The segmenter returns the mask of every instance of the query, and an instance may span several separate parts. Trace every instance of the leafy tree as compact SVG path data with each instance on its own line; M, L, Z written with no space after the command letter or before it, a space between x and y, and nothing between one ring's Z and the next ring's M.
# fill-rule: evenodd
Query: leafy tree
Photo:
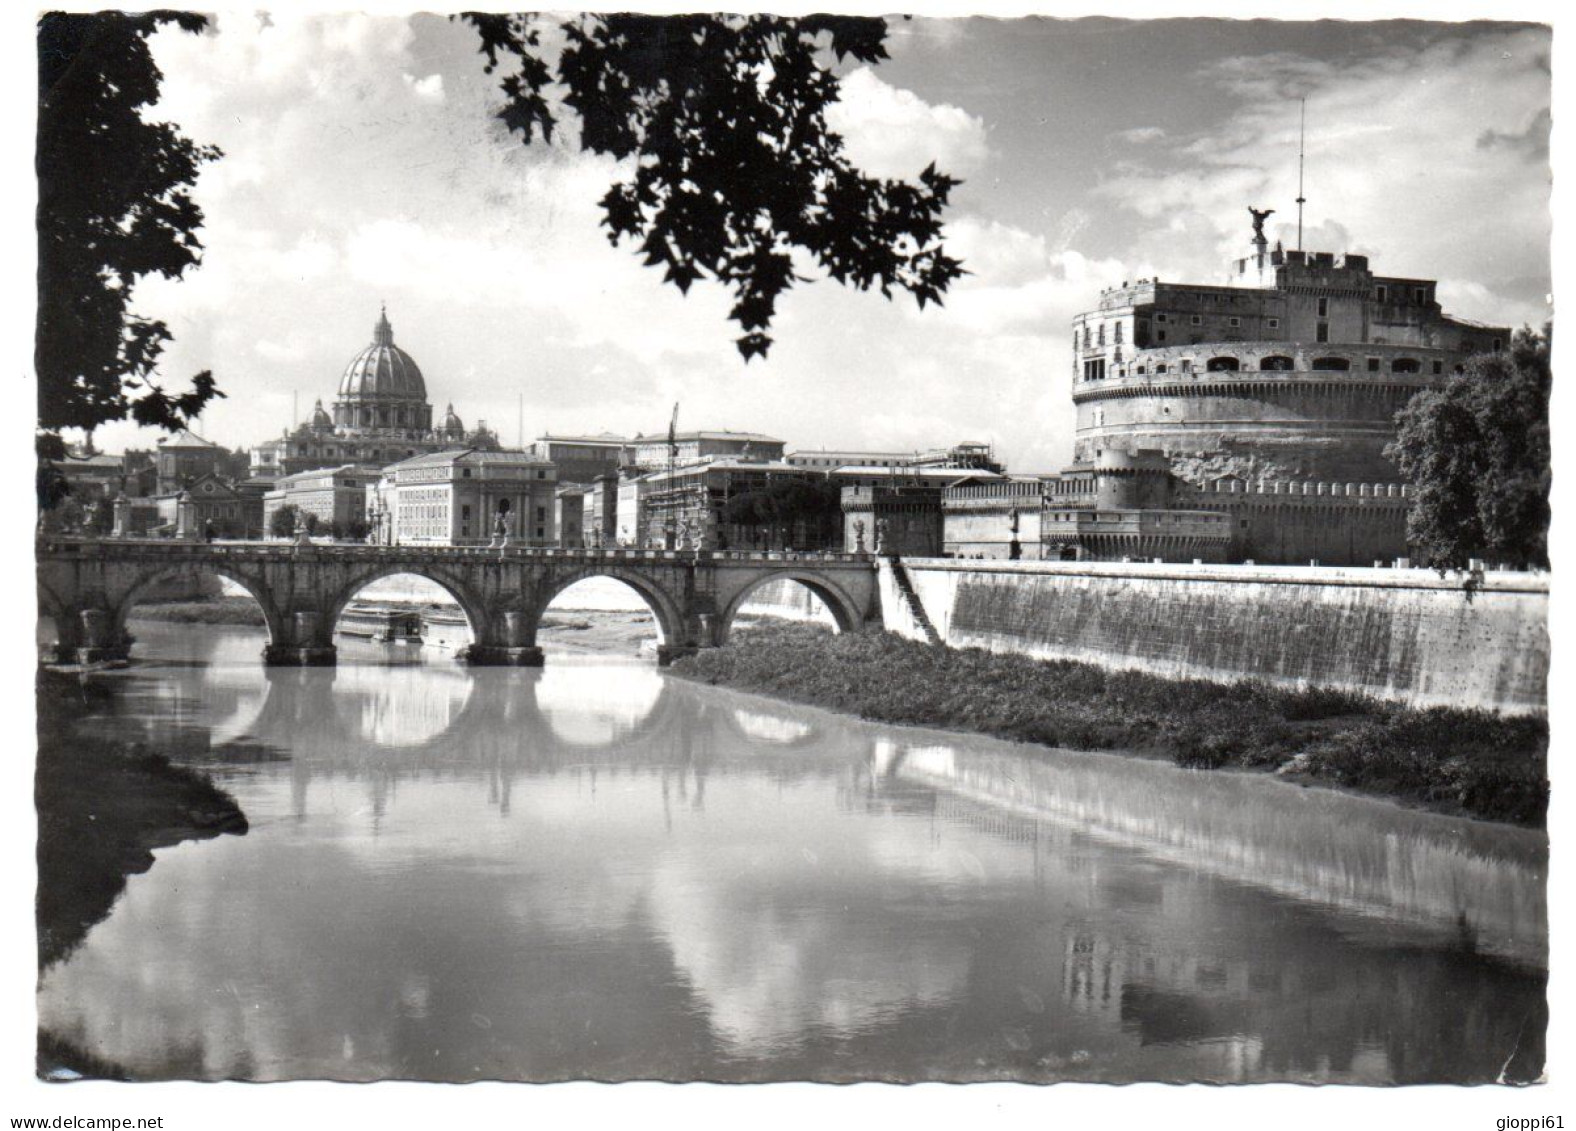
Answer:
M346 540L358 542L364 542L370 529L365 519L359 516L352 516L344 520L335 519L331 525L332 536L337 540Z
M797 539L825 543L841 521L840 489L829 479L777 478L758 489L742 492L729 498L720 513L721 521L739 526L762 528L769 532L769 542L786 544Z
M65 494L47 461L63 458L62 428L91 429L122 418L171 430L185 425L217 392L210 372L196 374L187 392L170 394L154 377L159 357L172 334L163 322L134 315L130 308L137 281L153 272L174 279L199 260L202 213L188 193L202 164L220 155L216 148L196 145L168 124L145 120L142 111L157 100L162 75L153 61L146 38L167 22L194 33L206 26L203 16L157 10L145 13L45 14L38 23L39 104L35 163L39 194L37 217L39 262L35 362L39 383L39 504L51 506Z
M292 504L284 504L274 511L268 521L268 531L271 536L282 538L289 538L294 536L298 524L300 513L299 508Z
M838 282L891 297L895 288L910 292L923 309L965 272L941 245L941 213L958 181L928 166L915 183L869 177L849 164L842 137L828 128L824 112L840 95L831 60L874 64L886 57L884 19L839 16L581 15L559 25L565 44L556 54L543 45L544 24L531 15L463 14L479 35L488 74L507 61L500 83L505 101L498 117L528 144L538 135L550 141L563 113L547 96L551 84L563 87L562 105L578 116L580 147L593 153L633 159L631 173L600 199L610 242L631 241L649 266L663 267L666 280L686 292L697 279L711 279L733 290L731 317L744 332L735 342L744 359L767 354L777 298L796 282L795 248Z
M1473 557L1485 557L1541 568L1549 567L1547 537L1550 515L1551 452L1549 422L1551 325L1540 334L1526 327L1514 336L1509 352L1477 355L1441 389L1421 392L1397 415L1398 437L1386 450L1415 489L1408 521L1408 540L1424 563L1439 569L1464 569Z

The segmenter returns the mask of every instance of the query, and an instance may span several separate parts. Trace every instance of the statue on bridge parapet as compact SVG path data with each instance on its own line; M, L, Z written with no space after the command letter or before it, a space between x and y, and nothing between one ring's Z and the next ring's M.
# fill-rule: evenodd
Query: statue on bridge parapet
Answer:
M866 553L865 536L866 529L864 521L861 519L855 521L854 526L855 541L854 552L860 554Z

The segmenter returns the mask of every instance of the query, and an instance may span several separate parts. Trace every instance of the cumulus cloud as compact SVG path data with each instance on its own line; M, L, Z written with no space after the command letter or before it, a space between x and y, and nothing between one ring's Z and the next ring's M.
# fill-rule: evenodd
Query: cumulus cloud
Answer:
M845 138L851 158L863 170L875 176L911 179L932 162L949 174L966 177L978 171L990 156L984 120L950 104L931 105L910 91L893 87L877 77L869 67L858 67L843 78L841 99L827 110L828 124Z
M1166 132L1163 128L1151 126L1128 129L1117 133L1118 138L1131 144L1142 144L1159 140L1166 136Z
M913 178L928 162L967 179L947 217L947 245L970 269L937 309L822 282L793 288L780 302L771 357L745 365L734 350L727 292L703 282L683 297L628 249L609 246L597 201L625 167L558 141L525 147L496 123L497 79L482 74L473 31L435 17L297 17L280 11L269 20L224 16L207 36L158 35L155 52L166 79L160 111L196 141L220 144L226 155L204 171L195 195L206 212L204 265L176 283L152 278L138 287L138 309L169 321L177 337L165 367L172 378L211 368L230 397L212 408L204 428L226 444L253 443L288 423L292 395L330 398L346 361L368 341L380 300L388 302L397 340L419 360L433 401L512 430L522 396L527 437L539 431L660 431L675 400L686 424L767 431L794 445L914 450L966 438L993 441L1015 470L1057 470L1071 453L1070 323L1107 285L1142 276L1212 281L1249 235L1246 205L1277 208L1271 234L1295 234L1296 96L1309 98L1309 245L1371 252L1380 271L1439 277L1446 308L1472 318L1520 321L1547 290L1547 169L1537 154L1548 116L1547 35L1535 30L1435 37L1428 47L1330 63L1281 54L1224 61L1200 75L1239 108L1202 117L1196 133L1139 125L1093 195L1032 195L997 176L1016 160L1017 185L1045 185L1034 164L1062 157L995 148L987 120L961 93L928 96L919 77L892 84L863 66L850 71L832 115L856 162L875 174ZM948 51L970 52L969 22L914 23L917 37L945 34ZM152 442L126 427L98 437L105 445ZM998 99L990 123L1020 112ZM1123 124L1161 120L1146 111Z
M1462 316L1500 321L1537 320L1547 281L1549 218L1547 30L1523 27L1489 34L1444 36L1415 49L1393 49L1339 63L1281 53L1217 62L1202 77L1242 100L1239 110L1201 135L1160 146L1148 164L1131 164L1105 182L1100 193L1149 224L1138 234L1159 249L1167 271L1213 278L1226 258L1245 253L1250 235L1245 205L1278 209L1267 232L1295 246L1299 97L1308 106L1305 247L1369 252L1381 273L1477 281L1477 288L1457 287Z

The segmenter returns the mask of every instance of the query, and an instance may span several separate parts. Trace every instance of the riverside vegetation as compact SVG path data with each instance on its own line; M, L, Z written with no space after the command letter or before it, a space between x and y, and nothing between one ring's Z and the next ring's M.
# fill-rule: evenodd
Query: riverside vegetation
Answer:
M1119 750L1165 755L1183 767L1258 769L1376 794L1449 812L1542 828L1548 803L1546 719L1446 708L1416 709L1331 689L1293 690L1250 681L1234 683L1172 679L1069 661L1048 661L982 650L934 647L884 632L833 635L823 627L772 624L737 636L729 644L682 660L672 670L688 679L781 697L882 722L964 730L1019 741L1086 750Z
M37 692L39 741L34 794L38 822L36 919L39 971L62 961L80 944L92 926L107 916L125 886L128 875L144 872L154 863L153 851L185 840L246 833L249 824L232 797L200 771L174 764L165 755L136 744L71 734L70 722L94 711L103 690L75 677L47 672L40 674ZM62 1034L39 1030L36 1067L40 1077L77 1076L123 1080L123 1069L80 1048Z

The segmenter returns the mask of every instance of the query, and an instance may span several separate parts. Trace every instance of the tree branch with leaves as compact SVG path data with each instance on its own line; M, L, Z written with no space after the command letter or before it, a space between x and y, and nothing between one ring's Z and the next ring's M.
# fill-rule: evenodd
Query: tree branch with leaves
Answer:
M583 15L557 25L565 44L555 52L543 45L546 26L537 16L466 13L461 17L477 30L488 73L499 72L504 103L497 116L526 143L553 139L566 109L577 118L582 150L632 161L632 172L602 196L603 223L614 246L627 242L682 293L700 279L720 283L734 294L729 317L744 331L735 341L744 360L768 353L778 299L802 278L795 270L796 251L831 278L862 291L909 292L920 306L937 303L965 269L942 245L942 213L958 181L928 166L916 183L868 176L850 164L842 137L828 127L825 114L841 91L833 60L874 64L887 57L885 20L841 16Z
M123 419L172 430L187 425L218 392L210 371L194 375L187 390L171 393L155 376L160 356L172 336L166 323L134 314L131 305L137 282L152 273L174 280L200 261L202 212L189 193L201 166L221 155L217 148L195 144L172 125L148 120L143 111L157 102L162 77L149 48L148 37L166 23L195 34L207 26L204 17L184 12L157 11L142 13L45 14L38 22L39 100L35 165L38 182L38 306L34 354L38 381L38 454L45 462L64 456L63 428L87 431ZM39 502L47 508L61 497L58 482L40 471Z

